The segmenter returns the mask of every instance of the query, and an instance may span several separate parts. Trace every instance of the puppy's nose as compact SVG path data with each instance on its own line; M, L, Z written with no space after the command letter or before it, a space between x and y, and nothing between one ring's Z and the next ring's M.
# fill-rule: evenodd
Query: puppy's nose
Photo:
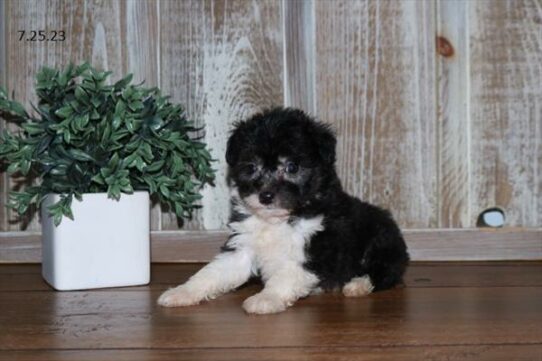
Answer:
M273 202L274 194L275 193L269 192L263 192L259 194L259 200L261 204L268 205L272 203Z

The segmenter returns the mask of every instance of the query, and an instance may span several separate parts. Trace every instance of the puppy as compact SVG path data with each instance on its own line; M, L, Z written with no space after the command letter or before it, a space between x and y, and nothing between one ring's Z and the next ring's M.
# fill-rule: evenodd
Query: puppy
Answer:
M162 294L158 300L159 305L169 307L194 305L204 300L212 299L243 284L253 275L260 276L265 285L262 291L244 300L243 307L247 313L264 314L282 312L297 300L314 292L340 289L346 297L355 297L390 288L400 283L409 259L405 243L398 227L389 212L354 198L343 191L335 169L335 156L336 138L328 126L315 121L300 110L278 108L255 115L246 121L237 123L227 145L226 159L229 166L229 179L232 209L229 226L231 233L220 254L185 283Z

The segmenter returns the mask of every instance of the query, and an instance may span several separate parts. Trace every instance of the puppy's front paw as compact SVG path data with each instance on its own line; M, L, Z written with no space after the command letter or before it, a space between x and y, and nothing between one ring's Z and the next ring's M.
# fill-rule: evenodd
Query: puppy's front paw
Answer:
M347 297L360 297L365 296L369 294L373 291L374 287L369 276L365 276L352 278L347 284L345 284L342 290L344 295Z
M288 304L275 295L274 295L261 292L248 298L243 302L243 306L244 310L248 313L257 314L266 314L282 312L287 308Z
M201 301L201 298L195 295L184 287L179 285L178 287L170 289L162 294L158 299L157 303L161 306L166 307L174 307L196 305Z

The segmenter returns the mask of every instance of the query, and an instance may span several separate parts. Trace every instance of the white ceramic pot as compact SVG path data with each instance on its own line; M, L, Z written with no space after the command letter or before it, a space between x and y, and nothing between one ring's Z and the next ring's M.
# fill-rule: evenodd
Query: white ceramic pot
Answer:
M150 283L150 259L149 196L148 192L135 192L131 195L123 194L119 201L109 199L106 193L85 193L81 202L73 198L72 207L74 221L64 216L59 227L54 226L53 218L48 215L47 206L55 203L60 199L60 195L50 194L42 204L42 275L51 286L58 290L69 290L140 285Z

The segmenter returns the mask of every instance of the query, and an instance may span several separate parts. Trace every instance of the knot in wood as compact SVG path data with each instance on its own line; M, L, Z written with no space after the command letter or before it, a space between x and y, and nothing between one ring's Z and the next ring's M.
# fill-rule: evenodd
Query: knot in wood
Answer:
M454 55L454 49L452 45L449 40L442 36L437 36L436 42L437 48L437 52L441 55L448 58Z

